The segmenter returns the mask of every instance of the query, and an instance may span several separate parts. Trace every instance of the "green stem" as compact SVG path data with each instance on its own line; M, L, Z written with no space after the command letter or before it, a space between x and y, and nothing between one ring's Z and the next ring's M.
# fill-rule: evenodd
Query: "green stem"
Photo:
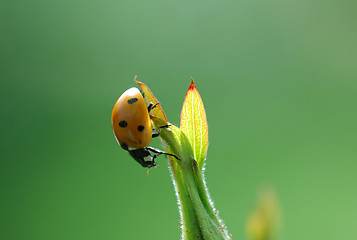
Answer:
M222 221L218 217L218 211L215 211L212 200L210 200L209 194L205 184L203 176L203 172L200 169L195 161L194 162L193 166L194 170L194 174L197 188L206 210L210 215L211 219L214 220L216 226L224 226Z
M212 230L216 230L212 224L210 217L205 208L199 194L194 177L192 165L193 159L191 158L187 162L185 158L183 161L186 161L187 165L187 167L184 172L184 178L190 192L189 200L192 202L197 219L201 235L201 238L206 239L218 239L215 237L217 237Z
M195 226L197 226L197 221L196 216L192 213L194 212L194 208L191 201L186 201L186 198L183 196L188 196L189 192L186 185L185 185L183 180L182 173L179 166L175 159L170 159L170 162L173 180L175 185L177 195L179 199L182 224L182 228L183 238L188 240L189 239L195 239L194 236L200 236L199 229Z
M180 203L183 223L183 236L185 240L202 239L221 240L230 239L226 230L222 227L219 219L218 219L210 202L208 193L204 183L203 177L201 172L192 156L192 148L190 142L182 131L174 126L169 127L171 128L163 129L160 135L161 137L167 145L167 151L174 154L182 160L179 161L171 157L170 162L172 173ZM160 120L154 120L160 125L165 125L165 121L160 123Z

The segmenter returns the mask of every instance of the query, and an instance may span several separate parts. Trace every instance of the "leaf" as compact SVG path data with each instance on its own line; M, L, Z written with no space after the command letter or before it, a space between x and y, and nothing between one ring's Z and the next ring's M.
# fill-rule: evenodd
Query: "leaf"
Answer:
M202 170L203 164L206 157L208 146L208 128L205 110L202 100L193 80L191 78L191 83L186 95L183 105L181 113L180 129L185 133L191 143L193 149L194 157L200 169Z
M154 105L159 102L158 101L148 87L143 83L136 80L136 76L135 79L135 81L141 88L144 95L145 100L147 104L147 105L151 103L151 101ZM155 108L151 110L150 115L167 121L166 115L165 114L160 104L158 104Z

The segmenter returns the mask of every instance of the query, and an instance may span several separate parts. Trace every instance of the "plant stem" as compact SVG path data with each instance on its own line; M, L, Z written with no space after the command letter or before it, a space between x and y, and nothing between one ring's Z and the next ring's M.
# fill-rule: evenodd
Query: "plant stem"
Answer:
M179 168L178 164L175 159L170 158L170 162L172 175L174 184L176 189L177 196L179 201L179 206L181 214L182 227L182 231L183 239L191 239L190 236L200 236L199 229L196 228L197 222L196 216L192 213L194 212L194 208L191 201L186 201L186 198L182 196L188 196L189 192L186 185L185 185L183 180L182 173Z
M160 136L168 146L167 151L174 154L180 158L180 161L170 157L170 162L172 174L180 204L183 223L183 236L185 240L204 239L221 240L230 239L226 230L222 227L220 222L215 213L210 201L208 192L203 179L202 173L193 157L191 144L183 132L175 126L171 126L170 128L162 129ZM165 124L161 121L161 125Z

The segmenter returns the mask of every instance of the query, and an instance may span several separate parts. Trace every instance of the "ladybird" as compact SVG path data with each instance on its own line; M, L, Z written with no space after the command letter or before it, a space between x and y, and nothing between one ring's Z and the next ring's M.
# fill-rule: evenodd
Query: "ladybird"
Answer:
M148 168L156 166L155 158L160 155L165 155L172 156L179 160L179 159L176 155L164 152L160 150L148 146L150 143L152 138L159 136L160 128L164 128L169 127L169 125L161 126L157 132L153 132L149 112L158 105L151 103L147 106L140 90L134 87L125 91L119 98L115 104L112 112L111 121L114 134L119 145L125 150L142 166Z

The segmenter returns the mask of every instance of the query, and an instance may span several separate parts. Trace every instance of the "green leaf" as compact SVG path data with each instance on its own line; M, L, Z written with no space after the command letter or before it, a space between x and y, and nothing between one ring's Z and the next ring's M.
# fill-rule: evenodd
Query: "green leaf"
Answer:
M135 78L135 81L141 88L145 100L148 106L151 102L154 104L154 105L158 103L158 101L151 91L147 86L147 85L143 83L136 80L136 76ZM165 114L160 104L158 104L155 108L151 110L150 115L167 121L166 115Z
M199 167L202 171L203 164L206 157L208 145L208 128L205 110L202 100L193 80L191 78L191 83L186 95L183 105L181 113L180 129L185 133L191 143L193 150L194 159L196 160Z

